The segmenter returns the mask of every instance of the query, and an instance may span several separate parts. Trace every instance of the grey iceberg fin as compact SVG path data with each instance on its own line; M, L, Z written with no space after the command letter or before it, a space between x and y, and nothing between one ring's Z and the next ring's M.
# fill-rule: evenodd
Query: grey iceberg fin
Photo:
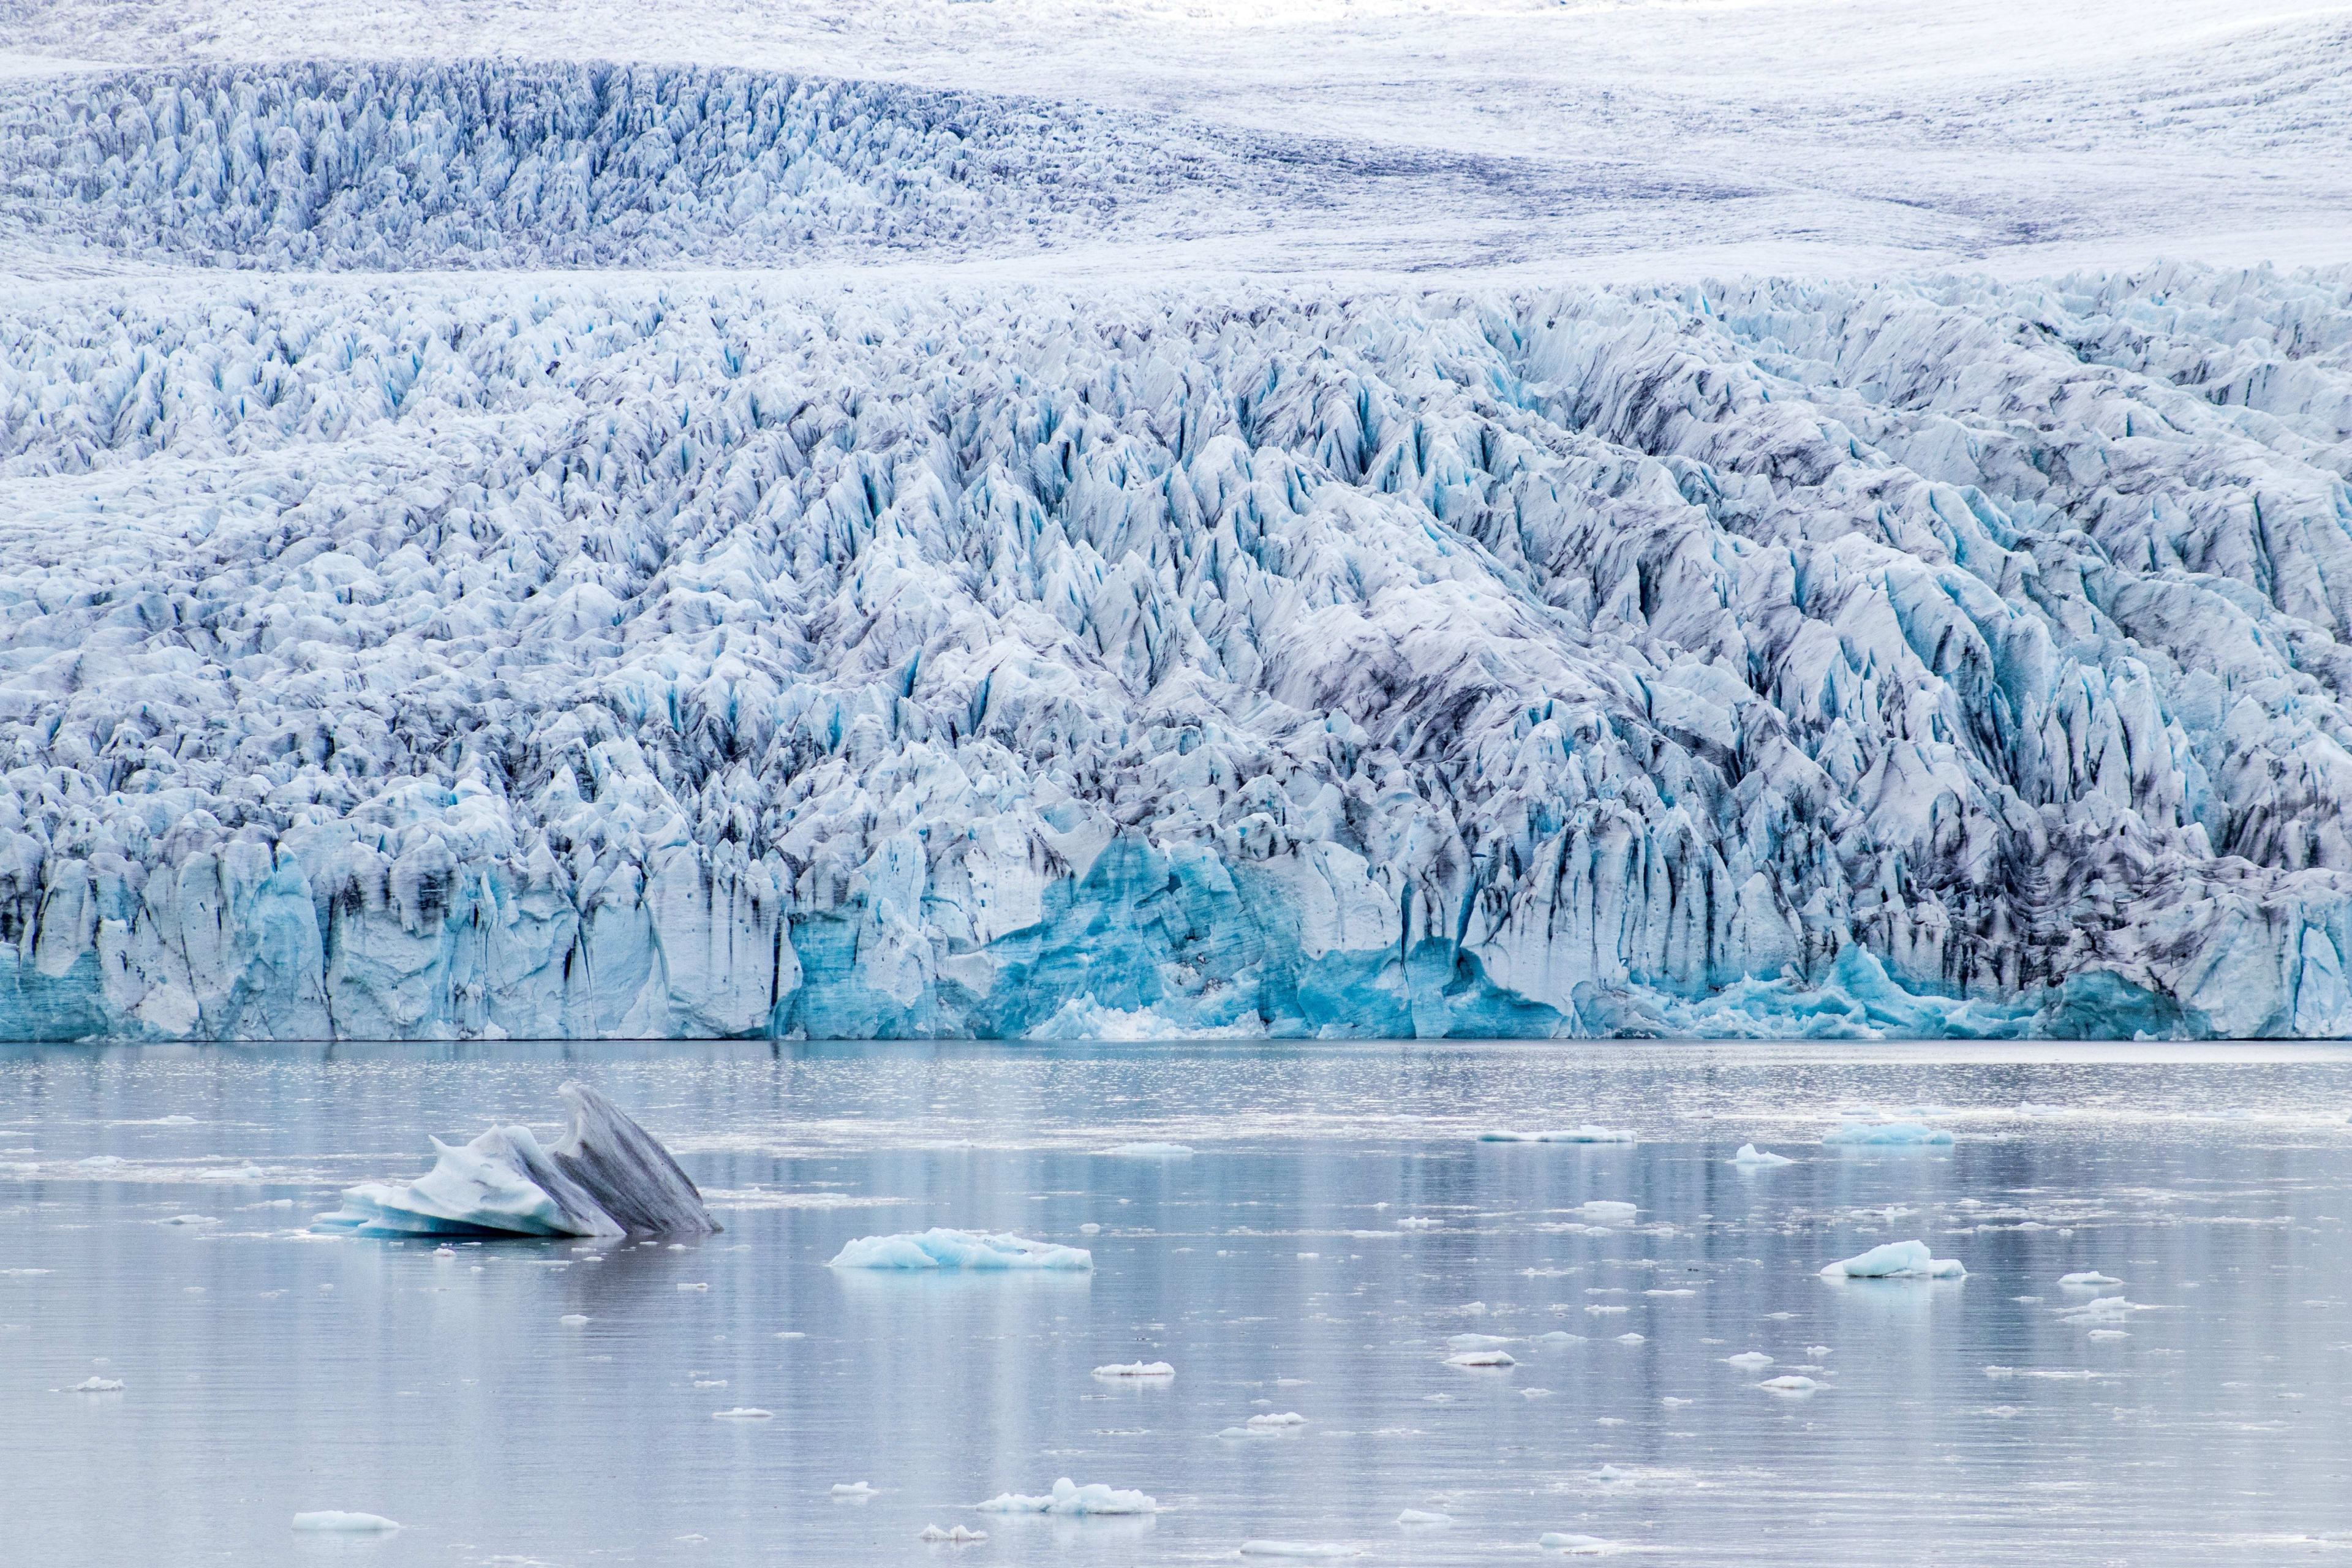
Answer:
M564 1083L559 1092L572 1112L572 1131L544 1151L555 1166L624 1231L638 1235L709 1235L721 1228L709 1215L698 1191L665 1148L601 1092L577 1080ZM541 1182L551 1196L562 1197Z

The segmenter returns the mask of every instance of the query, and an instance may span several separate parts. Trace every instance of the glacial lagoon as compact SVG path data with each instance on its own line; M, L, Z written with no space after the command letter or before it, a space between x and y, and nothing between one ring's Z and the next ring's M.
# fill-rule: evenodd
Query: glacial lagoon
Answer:
M1276 1045L720 1044L16 1048L0 1054L0 1529L10 1562L44 1564L1167 1564L1244 1560L1244 1543L1325 1547L1369 1565L1549 1562L1544 1536L1683 1563L2280 1563L2352 1547L2352 1052L2325 1046ZM509 1121L553 1130L559 1083L596 1084L670 1146L725 1229L696 1242L373 1240L311 1229L348 1184L423 1173L431 1149ZM1004 1232L1091 1251L1090 1272L829 1268L850 1241L936 1226ZM1000 1493L1047 1495L1059 1479L1149 1493L1159 1512L1107 1517L977 1511ZM1824 1280L1822 1265L1916 1237L1965 1279ZM1949 1144L1823 1143L1829 1131L1903 1121L1950 1135ZM394 1532L294 1531L292 1516L322 1510L383 1515ZM1587 1124L1634 1132L1633 1143L1491 1140ZM1172 1377L1097 1376L1097 1367L1165 1362ZM1745 1143L1790 1163L1734 1163Z

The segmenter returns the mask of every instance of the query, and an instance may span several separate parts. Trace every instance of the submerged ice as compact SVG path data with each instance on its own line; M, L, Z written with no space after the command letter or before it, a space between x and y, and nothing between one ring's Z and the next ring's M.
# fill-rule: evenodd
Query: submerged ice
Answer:
M318 1216L318 1226L370 1235L457 1235L503 1234L538 1236L706 1235L717 1231L697 1188L661 1145L594 1088L573 1080L559 1090L571 1113L571 1126L562 1140L542 1146L527 1126L493 1127L462 1148L432 1140L437 1157L433 1170L412 1183L365 1183L344 1191L342 1209Z
M2351 1029L2352 684L2352 282L2176 268L2043 284L1747 285L1404 298L1330 290L934 296L755 279L156 282L0 312L0 1037L1212 1035L2332 1036ZM107 87L104 116L28 97L0 129L41 207L297 268L356 265L404 236L473 236L465 260L571 258L517 178L529 157L583 170L586 255L615 235L996 224L1028 163L972 157L987 126L811 86L636 84L649 130L571 78L518 78L463 138L422 117L349 136L350 157L424 158L447 177L423 194L270 151L324 104L423 103L446 83L291 77ZM216 182L176 183L186 150L227 133Z

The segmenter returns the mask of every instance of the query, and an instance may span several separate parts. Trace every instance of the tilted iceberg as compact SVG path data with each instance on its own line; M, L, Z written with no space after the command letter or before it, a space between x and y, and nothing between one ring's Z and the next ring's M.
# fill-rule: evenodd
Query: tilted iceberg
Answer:
M600 1091L573 1080L558 1090L572 1116L564 1138L545 1146L523 1125L493 1127L462 1148L432 1140L438 1159L431 1172L411 1183L367 1183L345 1190L341 1210L318 1216L317 1226L371 1235L504 1235L616 1237L627 1235L703 1235L717 1232L697 1189L666 1150Z

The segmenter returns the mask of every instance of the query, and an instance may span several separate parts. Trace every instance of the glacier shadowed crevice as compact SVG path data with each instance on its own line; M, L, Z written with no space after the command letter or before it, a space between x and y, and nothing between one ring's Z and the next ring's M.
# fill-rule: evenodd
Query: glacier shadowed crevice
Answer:
M0 1035L37 1037L1040 1034L1076 1029L1341 1035L2338 1035L2351 1028L2352 747L2352 276L2169 268L2011 286L1963 279L1451 295L1336 289L828 290L782 278L362 282L244 277L0 310L0 475L11 492L0 584Z

